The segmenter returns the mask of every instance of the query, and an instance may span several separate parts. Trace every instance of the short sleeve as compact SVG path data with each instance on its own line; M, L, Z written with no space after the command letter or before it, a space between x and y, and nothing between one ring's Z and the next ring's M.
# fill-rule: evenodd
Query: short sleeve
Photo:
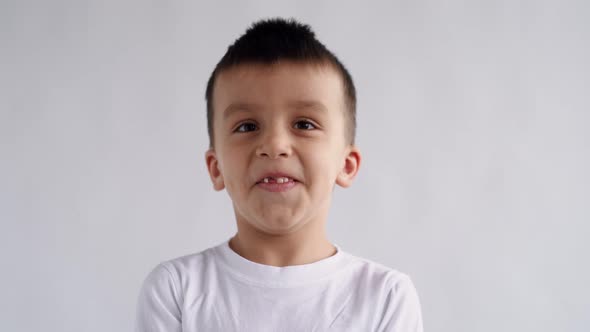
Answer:
M423 332L423 326L421 308L417 292L410 278L403 274L391 287L386 298L384 311L379 325L376 331L383 332Z
M135 326L135 332L179 332L182 330L181 323L180 297L177 291L177 286L174 281L173 275L165 265L161 263L152 270L145 279L141 287L137 302Z

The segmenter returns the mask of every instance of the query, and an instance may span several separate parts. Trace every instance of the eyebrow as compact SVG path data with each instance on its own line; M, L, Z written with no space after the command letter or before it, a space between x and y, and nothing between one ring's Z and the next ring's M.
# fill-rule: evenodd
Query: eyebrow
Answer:
M288 103L289 108L300 109L313 109L318 110L323 112L327 112L327 107L322 103L318 101L310 100L298 100Z
M223 118L226 119L235 113L240 112L249 112L255 109L263 108L260 104L249 103L245 103L241 102L239 103L232 103L224 110L223 114ZM313 109L318 110L322 112L327 112L327 107L322 103L318 101L310 100L296 100L288 103L288 108L300 110L301 109Z
M223 114L223 118L226 119L236 112L251 111L251 110L259 107L260 106L256 104L246 103L232 103L224 110Z

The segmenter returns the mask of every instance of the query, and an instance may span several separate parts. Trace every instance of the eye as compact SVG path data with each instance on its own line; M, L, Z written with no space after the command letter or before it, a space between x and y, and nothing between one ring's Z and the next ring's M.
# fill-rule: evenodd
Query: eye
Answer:
M255 124L250 122L245 122L247 123L243 123L237 127L234 131L235 132L247 132L256 130L257 128Z
M300 129L309 130L316 129L316 127L312 122L305 120L300 120L295 123L295 128Z

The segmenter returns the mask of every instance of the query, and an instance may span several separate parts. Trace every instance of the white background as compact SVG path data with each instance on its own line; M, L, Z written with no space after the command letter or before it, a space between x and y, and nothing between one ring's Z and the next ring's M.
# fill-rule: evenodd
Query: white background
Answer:
M312 26L320 40L337 54L353 75L358 91L358 143L364 157L360 174L351 189L337 189L328 225L329 238L348 252L391 266L412 276L421 298L426 331L590 331L589 204L590 126L590 7L588 1L390 1L386 2L302 1L192 1L2 1L0 7L0 238L1 248L0 331L131 331L139 287L148 271L160 261L203 250L229 238L236 230L228 194L213 191L203 162L207 143L204 92L207 78L228 46L255 20L271 16L295 17Z

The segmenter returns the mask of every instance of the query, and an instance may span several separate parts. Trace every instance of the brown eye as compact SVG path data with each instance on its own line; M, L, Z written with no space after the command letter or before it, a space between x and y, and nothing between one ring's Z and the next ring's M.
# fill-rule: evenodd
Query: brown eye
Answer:
M314 124L310 122L305 120L302 120L295 123L295 128L299 129L308 130L316 129L315 125Z
M248 122L242 124L235 129L235 132L246 132L253 131L257 129L256 125L253 123Z

